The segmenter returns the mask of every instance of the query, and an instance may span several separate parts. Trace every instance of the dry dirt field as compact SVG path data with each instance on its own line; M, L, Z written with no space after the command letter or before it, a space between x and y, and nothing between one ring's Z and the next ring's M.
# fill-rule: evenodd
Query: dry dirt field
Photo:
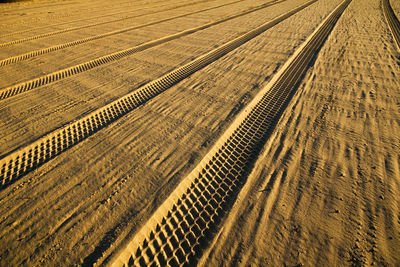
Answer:
M385 1L393 8L393 19L400 15L400 0L127 0L31 0L0 4L0 266L142 265L259 266L400 266L400 50L383 5Z

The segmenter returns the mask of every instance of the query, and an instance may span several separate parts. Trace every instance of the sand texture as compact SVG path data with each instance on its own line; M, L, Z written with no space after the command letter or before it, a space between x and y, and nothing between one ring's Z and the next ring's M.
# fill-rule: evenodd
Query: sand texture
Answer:
M379 8L379 1L353 1L321 51L314 66L301 86L256 163L248 183L239 195L239 199L214 245L203 260L211 265L227 258L236 264L277 266L283 264L290 266L301 264L308 266L330 265L335 266L351 265L358 266L398 266L400 247L399 240L400 221L399 212L399 156L400 146L398 56Z
M304 77L296 86L295 93L249 166L249 171L201 253L196 259L196 264L210 266L400 266L400 55L384 17L380 0L352 0L312 60ZM0 188L0 266L58 266L110 264L154 213L192 171L257 94L275 77L295 52L343 0L318 0L264 31L172 85L79 141ZM0 100L0 159L5 159L36 141L74 122L158 78L245 34L263 24L308 2L304 0L271 1L257 0L222 0L112 1L78 1L38 0L0 4L0 91L69 68L76 68L77 72L61 77ZM180 35L112 60L102 62L90 69L80 69L79 65L176 34ZM1 65L4 60L33 52L29 58ZM390 0L393 10L399 15L399 1ZM218 21L203 29L199 27Z
M391 0L389 1L393 10L397 16L398 18L400 14L400 2L398 1Z

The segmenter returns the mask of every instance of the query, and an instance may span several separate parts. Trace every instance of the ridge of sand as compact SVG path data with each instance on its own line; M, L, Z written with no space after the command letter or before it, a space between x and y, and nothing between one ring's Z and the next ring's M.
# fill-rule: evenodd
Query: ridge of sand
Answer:
M0 192L0 244L1 264L22 265L70 265L93 261L110 246L116 245L131 231L135 231L168 195L181 178L186 176L241 109L307 37L336 4L327 0L321 0L296 14L180 83L127 116L54 159ZM78 103L81 96L86 95L91 99L94 90L113 88L106 93L111 95L121 93L124 84L130 84L138 80L131 69L136 66L132 58L97 72L48 88L40 93L19 99L8 110L23 110L24 106L29 108L37 130L43 127L53 127L55 122L81 112L80 108L58 106L56 93L64 92L63 97L75 99L71 103ZM218 43L282 13L306 1L290 0L275 7L241 19L187 39L160 47L137 57L148 62L142 71L153 75L165 71L160 62L168 67L169 60L183 60L178 55L190 58L194 50L201 48L206 50ZM52 113L50 117L34 116L35 110ZM104 95L96 99L100 104L108 99ZM38 106L37 100L47 100ZM26 131L29 126L25 125L20 131ZM79 106L87 108L88 102Z
M308 75L265 148L245 188L228 219L231 223L224 226L204 259L208 265L222 264L287 266L294 265L380 265L399 266L399 176L399 56L383 16L379 0L353 0L339 21ZM34 171L0 192L0 266L43 265L75 265L92 262L141 226L180 181L199 161L240 110L245 106L339 1L321 0L188 78L132 113ZM289 0L274 7L148 51L88 73L4 102L0 106L0 151L6 151L45 133L124 94L144 82L154 78L244 31L307 1ZM151 38L162 36L209 21L263 1L249 0L233 7L162 24L114 38L36 58L0 71L1 83L7 85L91 59ZM94 16L122 10L108 7L110 1L62 1L73 5L57 6L61 1L42 0L3 8L14 25L0 25L0 29L10 28L3 33L47 25L52 19L66 22L75 5ZM99 27L42 41L37 40L0 51L6 57L111 30ZM114 1L120 3L134 2L137 7L150 5L152 1ZM115 29L127 27L127 21L111 25ZM42 29L25 35L44 33L49 29ZM170 0L171 6L185 1Z
M400 18L400 2L395 0L389 0L389 2L393 10L397 17L398 18Z
M400 123L399 119L400 87L400 70L397 59L392 55L398 55L386 25L378 0L370 1L365 0L352 2L339 21L293 101L282 118L273 136L267 144L253 171L246 189L242 191L225 227L220 232L202 262L212 267L226 261L234 265L253 265L292 266L296 265L317 266L325 265L334 266L398 266L400 262L400 218L399 213L400 177Z

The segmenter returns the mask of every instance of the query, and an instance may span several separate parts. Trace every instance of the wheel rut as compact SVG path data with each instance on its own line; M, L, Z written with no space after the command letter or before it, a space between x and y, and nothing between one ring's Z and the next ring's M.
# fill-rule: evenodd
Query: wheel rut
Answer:
M61 128L57 129L34 142L28 145L15 150L0 158L0 188L2 188L40 166L46 162L92 135L151 99L192 74L215 61L221 57L252 39L277 24L317 1L318 0L312 0L270 21L265 23L246 33L204 54L184 65L145 85L130 93L72 122ZM62 78L62 73L58 73L57 76ZM83 70L83 64L78 69ZM101 62L105 62L104 58Z
M60 34L78 30L107 24L126 20L143 16L147 15L149 14L144 14L142 15L136 15L123 18L106 21L104 22L88 24L82 26L72 27L57 31L42 34L29 37L16 40L0 44L0 47L4 47L13 45L29 41L34 40L40 39L53 36ZM165 11L172 10L183 7L190 6L201 3L206 2L208 2L205 0L202 0L198 1L184 4L163 10L153 12L152 14L160 13ZM235 2L239 2L244 1L246 0L239 0Z
M50 16L38 16L32 17L27 20L21 20L18 15L14 14L14 15L11 14L12 17L5 20L1 22L5 24L2 26L9 24L17 23L21 25L31 24L33 22L41 22L45 20L51 19L55 21L64 18L69 18L72 13L63 13L61 14ZM82 16L81 13L94 13L100 11L98 10L104 11L103 7L97 8L99 3L92 2L97 6L94 9L93 6L87 5L83 2L83 7L76 8L76 4L71 12L75 15ZM0 37L4 37L17 34L23 32L45 28L59 25L68 24L69 22L64 23L56 24L50 24L42 27L38 27L30 29L8 33L1 36ZM122 4L130 4L126 2L118 3L118 8L120 8ZM34 7L33 9L43 9L44 6ZM62 5L54 5L59 9ZM136 2L134 3L141 4L145 4L143 0L142 3ZM13 12L21 12L22 10L16 11L18 10L13 10ZM163 6L167 6L169 4L164 4L157 7ZM93 17L94 20L99 17ZM83 22L88 19L82 19ZM53 6L45 6L50 8ZM71 21L76 23L76 20ZM54 12L53 10L49 12ZM140 10L142 9L137 9Z
M400 50L400 23L391 6L389 0L382 0L382 4L383 12L385 16L387 23L388 24L394 40L396 44L398 50Z
M220 224L246 179L255 158L296 90L298 85L340 17L352 0L345 0L335 8L297 50L267 85L252 101L237 118L193 171L184 179L137 233L125 245L110 261L111 266L174 266L193 265L216 233Z
M243 0L224 4L209 8L187 13L182 15L170 17L165 19L155 21L123 29L102 34L86 38L49 47L33 51L20 55L0 60L0 66L4 66L25 60L41 55L82 44L92 41L138 29L168 21L211 10L224 7L233 4L243 1ZM275 0L239 13L201 26L186 30L176 34L170 35L170 38L167 37L159 38L165 42L208 28L235 18L241 16L245 15L270 6L274 4L281 3L287 0L283 0L279 1Z
M84 21L92 20L107 17L123 14L131 13L148 9L152 9L155 7L161 7L171 5L170 3L166 4L154 6L146 7L127 11L122 11L111 13L105 14L103 15L86 18L74 20L70 20L70 21L53 24L48 25L39 27L32 28L20 31L13 32L2 35L0 35L0 38L16 35L29 32L47 28L69 24ZM84 10L78 10L81 12ZM148 15L150 14L146 14L144 15Z

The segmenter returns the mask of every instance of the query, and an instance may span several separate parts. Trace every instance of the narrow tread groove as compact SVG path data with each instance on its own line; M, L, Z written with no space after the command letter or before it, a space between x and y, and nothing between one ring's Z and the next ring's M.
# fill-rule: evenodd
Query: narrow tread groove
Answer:
M27 146L23 147L4 156L0 160L0 189L21 177L32 170L37 168L45 162L87 138L108 125L172 86L188 77L192 74L245 43L282 21L308 6L318 0L312 0L308 2L234 39L208 52L188 63L120 98L61 128L39 139ZM18 88L14 88L1 94L4 95L11 94L18 90L29 90L36 83L47 78L57 79L58 75L52 75L39 78ZM68 69L66 73L78 71L76 67ZM83 129L83 131L74 134L73 129ZM49 143L46 140L54 140L55 144ZM126 108L120 108L124 103L127 103ZM100 115L104 118L101 122L99 119ZM44 148L39 151L40 146Z
M382 0L382 6L387 23L388 24L394 40L399 51L400 49L400 23L391 6L389 0Z
M88 24L80 26L68 28L61 30L42 34L29 37L16 40L0 44L0 47L4 47L13 45L25 42L44 38L54 36L60 34L69 32L82 29L98 26L121 21L133 18L144 16L149 14L145 14L143 15L138 15L117 19L116 19L104 22ZM206 0L201 0L199 1L185 4L178 6L176 6L172 8L159 11L155 11L155 12L151 14L154 14L183 7L189 6L208 1ZM239 0L235 2L240 2L245 0Z
M194 33L222 23L238 17L243 16L261 9L286 1L286 0L277 1L277 0L272 1L246 11L243 11L231 16L193 28L154 40L120 51L77 65L28 81L4 88L0 90L0 100L19 94L38 87L40 86L29 87L29 89L24 89L25 84L30 83L35 84L37 79L44 79L45 81L41 86L69 77L108 63L112 62L153 47ZM14 63L36 56L72 46L76 45L76 41L35 51L19 56L8 58L0 61L0 66L8 65ZM90 37L83 40L90 41L104 37L104 35L99 36ZM55 77L55 79L48 81L48 77ZM61 78L57 78L58 73L62 73ZM194 13L205 11L203 10ZM146 24L147 27L150 24Z
M320 49L351 0L344 0L318 27L297 50L284 66L265 88L260 92L240 115L193 171L185 178L119 254L111 262L111 266L162 266L166 265L177 266L195 265L196 261L211 238L223 216L229 209L229 203L233 201L245 180L246 173L250 170L249 166L258 153L268 134L272 129L290 100L302 78Z
M148 9L152 9L155 7L159 7L171 5L169 2L168 4L166 4L154 6L145 7L128 11L121 11L93 17L74 20L69 21L60 23L52 24L44 26L33 28L27 29L25 30L8 33L0 36L0 38L2 38L15 35L24 33L41 29L68 24L84 21L97 19L105 17L113 16L122 14L131 13L139 11ZM160 12L169 10L170 9L165 9ZM148 14L143 14L146 15L150 15Z

